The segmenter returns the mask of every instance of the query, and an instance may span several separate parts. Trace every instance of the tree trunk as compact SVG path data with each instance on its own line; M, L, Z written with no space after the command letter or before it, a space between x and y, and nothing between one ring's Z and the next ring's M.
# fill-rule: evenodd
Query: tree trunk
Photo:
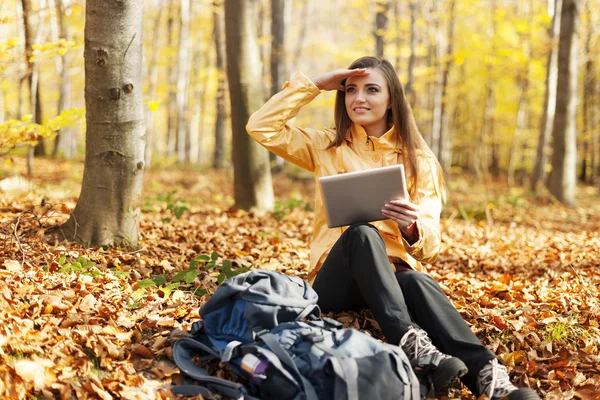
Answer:
M534 24L533 17L534 10L532 0L527 3L520 3L525 7L527 7L526 11L529 15L529 29L527 36L523 36L521 41L527 47L524 49L526 62L523 69L517 71L517 75L516 84L520 89L518 104L517 118L515 130L511 141L511 145L508 157L507 178L509 185L513 185L515 181L515 172L519 161L521 157L520 152L521 148L520 143L521 135L525 129L526 121L526 117L528 110L528 99L529 77L531 53L532 33L532 28ZM517 10L516 15L520 15L520 10Z
M409 6L410 12L410 52L407 70L407 82L405 86L405 90L411 106L414 106L416 102L416 93L414 89L414 71L416 63L417 40L416 23L416 16L418 4L415 0L411 1ZM401 37L398 33L398 54L400 54L400 47Z
M148 97L148 101L157 101L158 69L158 62L160 50L160 45L159 47L161 33L160 26L161 17L163 13L161 11L164 6L165 0L159 0L157 13L154 20L154 30L152 34L152 42L153 46L151 55L149 62L148 82L149 86ZM145 168L150 168L153 154L156 147L156 139L154 136L154 124L156 112L151 110L150 107L146 107L145 110L146 132L145 155Z
M176 91L177 85L177 71L175 57L171 56L172 61L168 67L168 73L169 85L168 94L169 92L168 109L167 138L167 157L170 157L176 153L177 145L177 121L177 95ZM176 38L175 34L176 30L176 16L178 12L178 7L176 2L170 2L169 13L168 25L169 36L168 45L169 49L174 49L176 45Z
M591 47L594 33L592 22L592 12L588 1L587 5L588 13L587 19L588 21L585 43L585 53L586 57L583 96L583 123L584 145L586 149L584 153L584 159L582 163L581 170L580 180L589 183L593 183L595 171L595 163L596 159L595 154L596 145L595 136L593 130L593 95L595 87L594 69L593 62L593 51ZM585 161L589 159L589 165Z
M30 97L29 101L30 107L30 113L34 115L32 119L36 124L41 124L43 120L42 115L42 110L40 98L39 83L39 75L37 67L32 60L33 51L32 47L35 41L34 23L32 19L33 10L31 0L21 0L25 38L25 59L27 67L27 76L29 87L29 91ZM28 173L30 176L32 172L31 163L31 154L38 156L45 156L45 145L43 137L39 137L33 153L29 152L28 169ZM38 24L38 30L41 28Z
M187 94L187 90L189 82L189 69L190 71L189 50L190 20L190 10L191 0L183 0L180 2L179 25L179 45L177 69L177 89L176 93L177 111L177 160L179 165L183 165L186 161L186 154L188 154L186 148L188 144L187 103L188 98Z
M284 18L285 12L286 0L271 0L271 37L272 35L270 67L271 77L271 88L270 93L273 95L280 91L286 75L285 60L285 23ZM284 160L273 153L269 153L270 162L274 169L274 171L278 171L282 169L284 165Z
M552 20L552 25L548 32L551 48L547 60L547 70L545 82L545 94L543 112L541 119L535 165L530 185L530 189L534 192L538 192L539 188L539 183L545 181L546 171L546 166L548 155L548 145L553 127L556 106L557 90L558 64L558 43L557 39L560 31L562 0L554 0L554 12Z
M254 19L251 12L252 8L249 0L225 0L225 9L227 71L229 84L232 120L234 177L234 196L236 207L243 209L255 209L262 212L272 210L274 199L268 155L267 151L249 137L245 130L245 126L251 113L258 109L263 103L260 54L254 31Z
M576 121L577 89L577 41L579 28L580 10L581 4L580 0L563 0L561 12L561 20L558 56L558 69L557 92L561 94L557 99L553 130L552 135L553 140L552 169L549 184L549 190L560 202L568 206L575 206L576 174Z
M86 123L86 155L81 195L72 216L63 226L64 237L92 246L137 246L139 234L140 199L144 166L145 133L142 94L142 40L143 0L123 0L115 2L88 0L86 4L86 14L84 36Z
M4 103L4 93L2 89L2 87L0 87L0 124L4 123L5 118Z
M298 65L300 58L302 54L303 45L307 35L307 26L310 4L309 4L311 0L303 0L300 18L300 28L294 51L293 56L293 65L296 66Z
M373 35L375 39L375 52L377 56L381 57L385 56L384 55L385 40L384 39L386 31L388 27L389 17L388 19L388 14L390 7L390 0L378 0L376 3L376 14Z
M442 86L441 123L439 141L439 161L444 171L449 172L451 165L451 148L452 140L449 125L447 92L450 70L452 63L453 47L455 24L455 0L451 0L450 5L447 38L446 50L443 63L442 82Z
M214 40L216 56L216 61L217 77L218 81L217 85L216 110L215 133L215 142L213 158L213 168L220 169L224 167L224 130L226 114L225 105L225 95L226 87L223 36L224 35L223 24L220 2L215 1L213 10L214 32Z
M70 108L72 103L72 82L69 75L69 71L70 55L68 51L60 57L59 82L59 97L58 114ZM76 157L76 145L73 130L69 127L62 127L57 135L53 152L53 157L56 157L60 149L65 159L72 159ZM57 17L58 27L60 38L69 41L70 39L68 27L64 20L65 6L65 0L56 0L55 4Z

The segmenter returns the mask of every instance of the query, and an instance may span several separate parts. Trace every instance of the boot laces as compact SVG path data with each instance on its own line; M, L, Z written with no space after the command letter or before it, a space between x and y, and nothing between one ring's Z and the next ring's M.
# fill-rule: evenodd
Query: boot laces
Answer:
M481 394L486 394L489 399L497 399L506 396L517 389L511 382L505 366L501 365L495 357L480 371L477 383L478 388Z
M449 356L440 352L432 343L426 332L421 329L416 329L411 326L406 334L401 338L400 345L403 349L410 359L418 359L424 356L437 353L441 354L443 358L448 358Z

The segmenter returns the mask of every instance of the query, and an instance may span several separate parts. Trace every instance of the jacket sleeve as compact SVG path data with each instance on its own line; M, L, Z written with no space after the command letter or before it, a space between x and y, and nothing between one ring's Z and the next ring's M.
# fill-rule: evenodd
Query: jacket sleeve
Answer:
M440 217L442 206L442 199L440 183L437 170L437 166L434 160L427 155L421 158L418 187L414 197L411 201L419 205L420 213L419 219L417 225L419 236L418 240L411 245L403 237L402 240L406 251L414 258L424 263L431 263L436 260L440 250L441 244Z
M315 171L315 145L320 146L329 141L323 131L301 128L288 124L288 121L295 117L301 108L315 98L321 92L310 79L300 73L295 73L292 77L290 82L285 83L282 91L276 94L249 118L246 129L250 136L265 148L292 163L304 169L311 171Z

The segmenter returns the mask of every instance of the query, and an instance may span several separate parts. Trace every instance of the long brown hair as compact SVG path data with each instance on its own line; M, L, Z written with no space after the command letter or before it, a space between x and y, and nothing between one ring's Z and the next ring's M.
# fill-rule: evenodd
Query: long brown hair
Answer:
M377 68L383 75L388 85L391 106L387 113L388 128L394 126L402 144L402 154L403 162L410 178L411 195L415 194L418 183L419 169L416 153L420 150L433 156L437 170L438 180L437 184L441 197L445 200L445 193L441 166L424 140L418 129L410 106L402 85L392 64L388 61L380 57L367 56L358 59L350 65L348 69L358 69L362 68L373 69ZM347 112L345 102L345 92L339 90L336 95L335 110L335 124L336 136L328 148L340 146L344 141L352 125L352 121Z

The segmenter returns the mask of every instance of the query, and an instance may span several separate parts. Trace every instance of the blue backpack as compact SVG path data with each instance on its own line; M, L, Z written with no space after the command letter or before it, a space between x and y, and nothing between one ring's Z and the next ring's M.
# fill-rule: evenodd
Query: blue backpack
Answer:
M174 394L195 395L201 394L210 400L214 393L236 399L354 400L363 399L420 399L419 383L406 356L400 347L380 342L365 333L352 329L343 329L339 322L320 316L317 293L302 279L275 272L255 270L234 277L222 283L206 304L199 310L203 320L195 323L190 334L173 342L173 359L183 373L197 381L197 385L176 386L173 390ZM198 362L218 358L246 383L233 382L212 376Z

